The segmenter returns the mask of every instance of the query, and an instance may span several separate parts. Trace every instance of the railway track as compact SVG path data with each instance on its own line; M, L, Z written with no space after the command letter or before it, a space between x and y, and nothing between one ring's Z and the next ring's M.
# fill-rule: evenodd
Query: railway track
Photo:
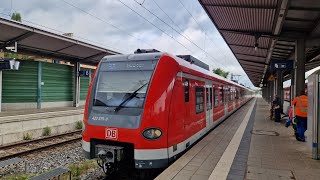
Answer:
M49 147L53 147L61 145L68 143L75 142L81 140L81 130L77 130L77 131L70 132L62 134L50 136L32 140L15 143L2 146L0 146L0 161L10 158L18 156L25 155L29 154L33 152L49 148Z

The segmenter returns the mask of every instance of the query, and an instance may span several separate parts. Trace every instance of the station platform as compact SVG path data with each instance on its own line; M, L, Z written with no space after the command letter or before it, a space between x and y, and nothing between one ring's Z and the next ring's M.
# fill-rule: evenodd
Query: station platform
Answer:
M181 180L190 179L200 180L205 179L234 179L238 180L243 179L268 179L272 180L283 179L319 179L320 175L320 161L311 159L311 152L309 152L306 143L296 141L292 127L286 128L283 122L277 123L269 119L269 114L270 104L258 97L253 99L233 114L195 145L187 152L157 177L158 180L167 179Z
M72 131L80 127L76 127L77 123L81 122L83 117L83 106L78 107L62 107L56 108L36 109L20 110L8 111L0 112L0 145L3 145L18 142L23 140L30 139L38 138L42 136L45 128L49 128L52 135L64 133L70 131Z

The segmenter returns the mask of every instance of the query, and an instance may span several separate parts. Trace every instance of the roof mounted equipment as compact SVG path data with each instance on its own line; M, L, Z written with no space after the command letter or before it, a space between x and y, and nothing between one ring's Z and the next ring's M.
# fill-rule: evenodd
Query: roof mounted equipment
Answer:
M209 71L209 65L205 63L190 55L177 55L177 57L181 58L191 63L192 64L193 64Z
M155 49L138 49L133 53L135 54L148 53L161 52Z

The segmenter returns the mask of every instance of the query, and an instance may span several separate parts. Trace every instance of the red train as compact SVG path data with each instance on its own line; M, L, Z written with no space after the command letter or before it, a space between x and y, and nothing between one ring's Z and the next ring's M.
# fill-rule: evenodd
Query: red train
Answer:
M103 168L105 173L112 171L123 163L137 169L165 168L175 160L193 144L252 97L252 91L240 85L216 75L209 71L209 66L190 56L174 56L166 53L155 52L151 53L142 53L127 55L120 55L108 56L102 59L92 79L86 102L84 117L84 125L82 146L86 159L98 158L98 164Z
M290 90L291 86L287 86L289 87L285 87L283 88L284 92L284 101L290 101L290 95L291 97L290 92L291 94ZM305 92L308 93L307 84L306 82L305 85Z

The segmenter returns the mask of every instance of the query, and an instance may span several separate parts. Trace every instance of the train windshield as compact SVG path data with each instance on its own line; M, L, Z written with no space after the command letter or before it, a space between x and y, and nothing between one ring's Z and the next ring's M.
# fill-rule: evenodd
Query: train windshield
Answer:
M101 63L92 89L94 93L92 97L92 106L89 106L89 112L88 123L95 125L128 128L134 129L139 127L146 97L149 85L153 72L158 61L158 59L135 60L123 61L122 58L116 59L110 59L109 60Z
M145 98L148 85L153 71L149 70L133 71L105 71L103 70L99 72L94 100L94 106L103 106L116 109L118 107L119 111L121 111L119 107L124 108L143 108Z

